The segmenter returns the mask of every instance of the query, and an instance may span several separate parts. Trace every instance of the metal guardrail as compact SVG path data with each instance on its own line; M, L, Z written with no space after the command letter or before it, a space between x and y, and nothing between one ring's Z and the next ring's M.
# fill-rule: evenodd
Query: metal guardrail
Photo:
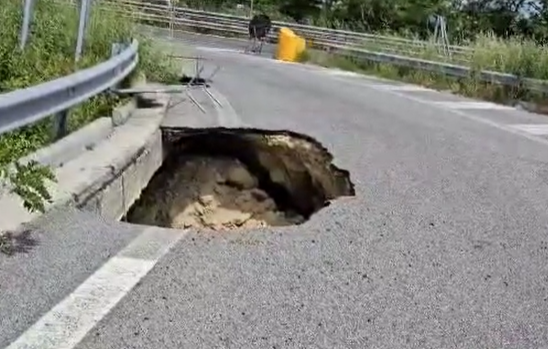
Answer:
M72 106L111 86L129 73L137 63L136 41L132 46L117 57L94 68L46 84L15 92L0 97L0 134L33 122ZM470 67L448 63L434 61L365 49L357 45L341 44L339 40L331 40L320 37L312 43L321 49L328 49L331 53L350 58L388 64L422 70L459 78L470 78L489 83L518 87L543 93L548 93L548 81L533 79L492 71L478 71ZM222 35L230 33L247 37L247 19L235 16L209 13L202 11L135 2L130 0L112 1L102 0L103 3L111 5L108 8L139 20L163 24L168 30L208 29ZM312 28L318 33L345 32L295 24L294 27ZM235 21L229 25L213 19L225 17ZM192 14L199 14L202 20L193 19ZM355 38L369 34L351 33ZM14 111L7 117L2 117L7 111ZM275 41L276 37L273 33L270 38ZM82 81L73 78L78 75ZM277 21L277 26L284 23ZM90 80L85 80L84 75ZM400 39L403 43L406 39Z
M433 42L355 32L277 21L273 21L274 31L270 39L275 40L276 36L275 32L281 27L287 27L314 44L330 43L338 45L370 49L381 49L390 53L415 53L427 49L434 49L438 51L440 56L444 56L444 45ZM247 26L249 19L245 17L226 14L209 12L179 7L147 3L134 0L103 0L102 2L117 6L122 10L130 11L135 16L142 19L157 20L175 21L180 25L216 29L223 28L229 32L247 35ZM472 52L470 48L451 45L447 47L450 54L458 61L465 61Z
M35 86L6 93L0 95L0 135L27 125L33 124L47 117L62 113L92 97L115 86L132 72L139 60L138 51L138 42L134 40L128 47L108 60L93 67L79 71L73 74Z
M331 53L350 58L390 64L441 74L458 78L473 78L482 82L522 88L531 91L548 93L548 81L529 78L500 72L488 71L479 71L468 66L451 63L428 60L396 54L376 51L364 48L355 42L357 38L364 37L391 40L409 44L417 45L417 41L364 34L281 22L275 22L277 26L286 25L290 28L301 28L309 30L307 35L316 35L318 39L312 39L312 46L327 50ZM248 18L182 8L164 6L127 0L112 2L112 0L101 0L105 3L109 3L117 7L121 14L130 15L134 18L147 21L164 23L171 30L177 30L178 26L183 28L182 32L187 28L208 29L219 35L230 33L248 37L247 26ZM454 53L461 52L461 54L472 53L470 48L455 46L450 46ZM335 39L321 37L321 33L332 33L332 35L346 35L346 37ZM276 33L272 33L268 38L276 43ZM229 21L219 21L219 18L225 18ZM431 44L422 42L423 46Z
M365 45L372 43L388 46L411 47L423 47L430 46L442 48L442 45L431 42L386 36L369 34L336 29L324 28L302 24L274 21L273 25L275 29L282 27L287 27L295 31L299 34L309 39L321 39L347 45ZM181 9L175 8L176 15L180 14L194 20L210 21L215 20L218 24L236 25L247 29L248 18L235 16L201 11L189 9ZM465 52L469 52L468 48L456 46L449 46L450 50L455 53Z
M349 48L342 46L337 47L333 46L334 53L346 57L362 59L379 63L386 63L445 75L458 78L474 78L480 81L495 84L514 87L520 87L527 90L543 93L548 93L548 81L516 76L516 75L484 70L482 71L477 71L470 67L463 66L420 59L370 51L362 49Z

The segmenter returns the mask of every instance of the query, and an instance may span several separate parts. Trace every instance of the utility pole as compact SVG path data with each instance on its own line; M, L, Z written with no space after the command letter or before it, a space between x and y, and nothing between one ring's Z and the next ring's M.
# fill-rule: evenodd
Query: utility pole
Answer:
M29 32L30 25L32 20L33 0L25 0L24 5L24 13L23 24L21 28L20 41L20 50L24 50L25 47L28 40Z

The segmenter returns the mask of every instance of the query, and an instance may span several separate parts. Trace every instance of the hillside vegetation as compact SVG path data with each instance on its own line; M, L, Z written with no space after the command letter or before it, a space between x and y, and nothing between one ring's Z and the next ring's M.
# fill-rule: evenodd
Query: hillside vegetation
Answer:
M537 79L548 79L548 51L545 45L548 39L548 1L477 0L473 1L425 0L349 0L330 1L303 0L255 0L254 12L263 11L275 17L287 17L292 21L337 29L342 29L387 36L388 40L364 39L360 46L369 50L469 66L477 70L492 70ZM415 83L477 97L509 103L515 100L543 102L546 96L536 93L531 93L522 88L510 88L481 83L472 77L465 79L458 79L385 64L378 64L330 55L323 52L308 51L304 56L308 61L327 66L363 72ZM466 47L460 52L455 52L450 56L444 55L433 40L435 15L445 16L450 44ZM232 0L179 0L179 6L188 6L212 11L233 12L236 5ZM400 38L416 40L415 46L393 44ZM249 2L241 2L246 7ZM240 11L245 13L248 9Z
M448 25L448 34L453 44L466 44L474 40L478 34L490 33L499 38L525 37L539 43L545 43L548 39L548 9L546 0L531 1L527 0L484 0L464 1L442 0L299 0L254 0L254 11L263 11L273 15L280 14L299 22L304 22L334 28L381 34L393 34L401 37L427 39L432 35L432 15L440 15L446 18ZM238 3L249 8L250 1L216 0L176 0L177 6L187 6L214 11L233 11ZM161 0L148 0L157 3Z
M93 6L84 46L83 56L77 64L74 60L79 16L76 8L58 1L48 0L34 1L34 16L27 46L22 52L19 48L19 38L23 17L22 4L21 0L3 0L0 9L0 76L0 89L2 93L31 86L66 75L83 68L90 67L108 59L111 53L111 44L115 42L128 42L132 38L138 38L140 43L139 53L140 57L139 69L135 74L144 73L149 80L170 81L176 79L176 71L171 61L160 52L152 48L152 43L135 33L131 20L120 16L97 5ZM53 118L49 118L34 125L0 136L0 176L4 183L11 183L11 188L25 200L25 204L28 209L42 211L44 207L44 199L49 200L49 195L45 189L44 179L53 177L48 169L34 163L22 164L15 171L10 165L19 158L53 142ZM105 94L92 98L71 111L68 122L69 133L102 116L110 115L113 108L122 102L117 98Z

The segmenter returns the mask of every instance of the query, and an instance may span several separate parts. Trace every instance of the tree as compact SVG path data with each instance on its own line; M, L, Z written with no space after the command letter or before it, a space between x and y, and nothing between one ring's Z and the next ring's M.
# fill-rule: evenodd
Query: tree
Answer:
M288 16L299 22L308 17L318 17L321 11L323 4L321 0L285 0L279 7L279 11L283 14Z

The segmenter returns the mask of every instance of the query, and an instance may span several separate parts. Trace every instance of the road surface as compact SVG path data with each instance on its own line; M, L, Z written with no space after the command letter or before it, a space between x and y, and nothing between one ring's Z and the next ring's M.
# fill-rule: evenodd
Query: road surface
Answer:
M548 348L548 118L401 84L312 67L284 64L225 50L201 50L224 68L215 77L214 88L231 103L218 111L218 124L271 129L288 129L315 137L333 153L337 165L350 171L357 197L339 200L299 227L213 234L130 226L122 223L100 222L82 213L63 213L52 218L35 237L37 246L28 251L0 261L0 348L39 348L115 349L124 348L424 348Z

